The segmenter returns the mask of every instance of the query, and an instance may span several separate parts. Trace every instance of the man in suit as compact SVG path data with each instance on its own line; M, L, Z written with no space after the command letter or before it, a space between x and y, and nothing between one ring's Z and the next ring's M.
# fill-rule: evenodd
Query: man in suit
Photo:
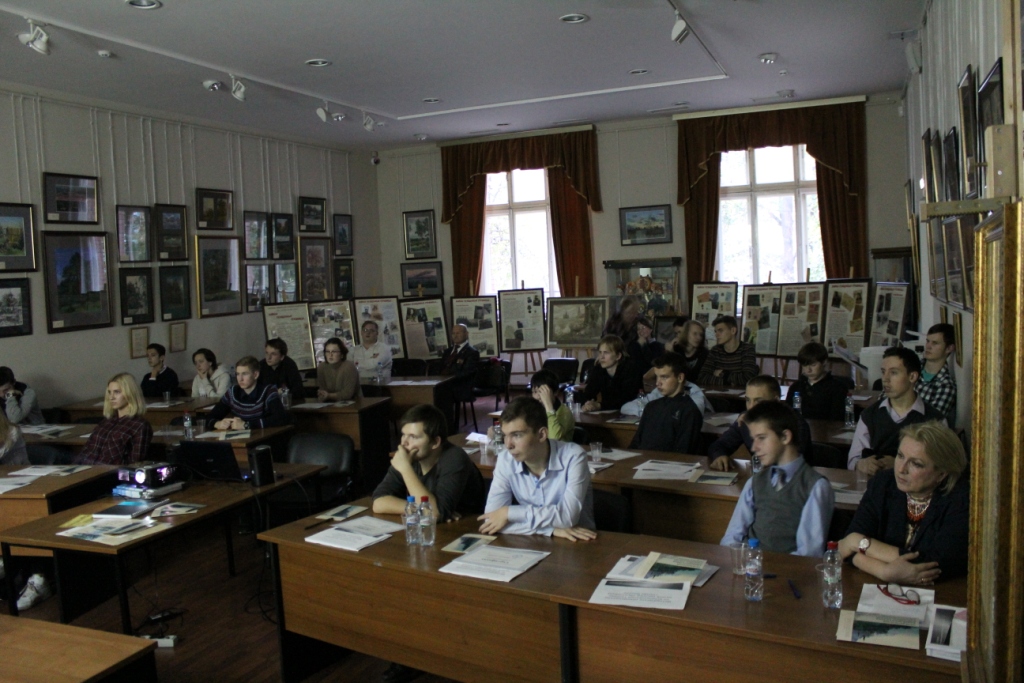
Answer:
M462 324L455 324L452 329L452 345L444 351L441 357L441 374L448 376L454 375L456 379L450 384L452 404L452 432L457 431L458 423L458 417L456 409L457 402L468 402L473 400L473 385L478 365L480 361L480 353L468 341L468 328Z

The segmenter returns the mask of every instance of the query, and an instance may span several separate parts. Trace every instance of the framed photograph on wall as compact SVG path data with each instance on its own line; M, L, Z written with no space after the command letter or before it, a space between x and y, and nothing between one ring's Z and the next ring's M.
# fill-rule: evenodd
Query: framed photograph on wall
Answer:
M333 214L333 229L335 256L353 256L353 223L352 216L347 214Z
M244 259L249 260L263 260L270 258L270 234L268 214L264 212L244 211L243 216L244 246Z
M273 303L290 303L298 301L298 276L296 263L291 262L287 263L278 263L274 265L274 285L275 291Z
M272 292L274 291L271 268L270 264L246 264L246 312L260 312L263 307L272 302Z
M923 154L922 158L923 180L924 184L923 189L923 197L925 202L933 202L937 201L937 189L934 183L933 174L933 168L931 150L931 130L929 127L922 136L922 150Z
M958 135L956 127L952 127L943 138L943 165L945 177L946 201L959 201L961 197L959 151Z
M169 324L169 351L173 353L186 351L187 346L187 323L182 321Z
M293 219L292 214L280 214L276 213L271 215L272 232L273 236L272 247L273 259L278 260L291 260L295 258Z
M378 325L379 335L378 340L389 346L393 358L406 358L400 324L400 316L397 297L380 297L378 298L356 298L353 303L354 329L361 329L364 322L372 320Z
M300 299L307 301L321 301L331 299L332 277L330 266L331 237L317 237L301 236L299 240L299 267Z
M968 65L958 85L958 96L960 127L960 142L961 176L963 180L963 190L965 198L973 198L978 196L977 169L979 141L978 136L977 107L977 91L975 83L973 65Z
M547 339L549 347L578 348L595 348L600 341L605 322L608 318L608 299L604 297L563 297L561 298L549 298L547 315L548 329Z
M941 218L934 218L929 221L928 226L930 271L930 292L932 296L943 302L947 302L946 279L946 268L942 222Z
M298 211L300 224L299 229L303 232L326 232L325 218L326 214L326 200L321 198L300 197L299 202Z
M941 133L937 130L933 130L931 142L929 150L931 161L931 181L935 188L935 201L947 201L946 191L942 139Z
M0 272L28 272L37 270L34 234L34 205L28 204L0 203Z
M449 344L449 338L443 300L437 297L436 299L413 299L400 301L400 318L407 358L424 359L439 359Z
M451 303L454 324L462 324L467 327L469 343L480 352L481 358L498 356L497 299L493 296L457 298L452 296Z
M499 334L500 352L531 351L541 351L547 349L544 310L544 292L542 288L535 289L503 290L498 292L500 319L500 330Z
M333 265L334 295L336 299L351 299L354 295L354 259L335 259Z
M0 338L27 335L31 335L33 331L32 324L32 315L30 291L30 282L28 278L13 278L11 279L0 279Z
M974 233L980 218L980 214L968 214L959 217L959 228L961 248L963 258L966 308L973 311L975 307L974 301L975 293L975 256Z
M436 235L433 210L420 210L422 211L403 212L406 256L408 260L416 259L437 258Z
M672 242L671 205L620 208L619 212L620 224L620 240L622 246L631 246Z
M161 303L161 321L167 321L182 320L191 318L191 304L189 274L189 266L166 266L158 269L159 286Z
M90 176L82 176L52 173L43 173L43 181L45 222L53 223L97 224L99 207L98 178Z
M979 161L984 163L984 132L990 126L1004 124L1003 86L1002 79L1002 60L1000 56L982 81L978 89L978 100L977 104L978 126L977 132L979 156ZM979 168L979 193L983 193L986 167L982 164Z
M106 232L53 232L45 231L42 236L44 260L48 333L55 333L112 326L113 320L109 277Z
M438 261L418 263L404 263L400 265L403 295L407 297L426 297L441 296L443 292L443 281L442 262Z
M242 312L241 280L239 242L239 238L197 237L198 285L197 289L199 318L239 314Z
M208 230L233 230L233 193L229 191L197 188L195 192L196 198L195 204L196 208L197 229Z
M126 325L152 323L155 318L152 268L121 268L119 272L120 294L120 308L122 324Z
M947 300L950 305L966 308L966 289L964 277L964 263L960 233L960 217L951 217L944 220L942 226L942 235L946 266L946 284Z
M136 262L147 262L151 260L150 247L150 207L136 206L116 205L116 215L119 258L119 262L123 263Z
M153 222L157 254L160 261L176 261L187 260L188 256L187 243L187 207L183 205L155 204L153 211Z
M131 359L145 358L147 354L147 348L149 344L149 327L134 327L129 330L129 347Z

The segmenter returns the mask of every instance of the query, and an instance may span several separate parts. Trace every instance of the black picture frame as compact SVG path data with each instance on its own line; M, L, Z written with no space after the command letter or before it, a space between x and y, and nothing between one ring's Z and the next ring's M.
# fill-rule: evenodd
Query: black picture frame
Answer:
M192 316L190 274L188 266L183 265L179 266L162 266L158 270L161 316L161 321L173 321L190 319Z
M347 214L333 214L333 234L334 240L335 256L353 256L353 220L351 215Z
M403 221L405 241L406 260L437 258L437 249L436 230L433 209L416 211L403 212Z
M305 235L299 238L299 274L300 300L314 302L332 299L331 244L331 238Z
M243 211L244 257L247 260L265 260L271 257L271 234L269 216L267 212L251 211Z
M99 224L99 207L98 177L85 176L43 172L44 214L45 222L52 224Z
M128 263L147 262L151 261L152 246L151 233L151 208L146 206L116 205L116 216L119 263Z
M272 264L246 264L246 312L257 312L262 311L263 307L271 303L274 289Z
M978 181L978 152L979 148L977 112L977 91L975 83L973 66L968 65L958 84L958 94L960 122L960 141L961 177L963 181L963 197L968 198L976 198L981 190Z
M272 259L277 260L291 260L295 258L294 218L291 214L273 213L271 217L272 251Z
M298 206L299 228L299 232L311 232L322 233L326 232L326 199L309 197L299 197Z
M298 301L298 270L296 262L288 262L286 263L275 263L273 278L274 288L273 303L294 303Z
M948 304L962 309L966 308L967 301L966 286L964 272L964 260L960 232L960 217L950 217L943 220L942 225L942 235L946 268L946 292Z
M0 279L0 338L29 335L33 334L30 281L28 277Z
M673 242L670 205L643 206L620 208L619 212L620 226L620 242L622 246L637 246L650 244L669 243Z
M352 299L354 296L354 259L335 259L333 263L333 269L334 291L336 299Z
M924 187L922 195L926 203L936 202L938 190L934 183L934 179L933 162L931 148L931 130L929 127L922 136L922 163Z
M200 318L214 317L241 314L243 309L241 286L241 267L239 238L235 237L197 237L196 253L197 257L197 307Z
M187 207L183 205L165 204L154 204L152 217L155 247L158 261L164 262L171 261L183 261L188 259Z
M0 203L0 272L33 272L38 270L36 256L34 214L34 206L30 204Z
M44 231L42 237L46 294L47 326L49 334L113 326L107 238L105 232L78 232Z
M443 296L443 265L441 261L433 261L432 262L400 263L403 296L408 298L439 297Z
M1004 121L1002 58L999 57L979 85L978 92L977 132L979 155L980 162L985 162L984 133L987 127L994 125L1002 125ZM986 176L986 167L982 164L979 168L979 194L984 192Z
M200 230L234 230L233 213L233 191L202 188L196 188L195 195L196 228Z
M154 284L152 268L119 268L119 285L121 324L126 325L136 325L154 322L155 317L153 288Z
M931 162L932 182L935 188L935 201L939 202L947 200L946 191L943 152L943 145L942 136L939 130L933 130L932 135L930 148Z
M959 201L961 197L961 191L958 135L956 127L952 127L945 135L942 142L944 178L946 201Z

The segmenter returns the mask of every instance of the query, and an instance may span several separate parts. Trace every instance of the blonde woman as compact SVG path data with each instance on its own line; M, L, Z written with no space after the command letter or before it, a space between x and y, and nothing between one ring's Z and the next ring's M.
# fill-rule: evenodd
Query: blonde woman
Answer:
M96 425L85 447L76 460L80 463L120 465L134 463L145 459L153 433L151 426L143 417L146 408L139 385L129 373L121 373L109 379L104 400L104 420Z
M0 411L0 464L20 465L28 464L27 449L20 430L17 426L10 423L4 413Z

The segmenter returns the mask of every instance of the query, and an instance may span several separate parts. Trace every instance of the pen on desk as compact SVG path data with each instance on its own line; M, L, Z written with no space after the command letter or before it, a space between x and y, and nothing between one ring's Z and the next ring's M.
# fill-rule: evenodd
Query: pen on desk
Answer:
M787 579L788 584L793 594L796 599L801 599L802 595L796 586L792 579Z

